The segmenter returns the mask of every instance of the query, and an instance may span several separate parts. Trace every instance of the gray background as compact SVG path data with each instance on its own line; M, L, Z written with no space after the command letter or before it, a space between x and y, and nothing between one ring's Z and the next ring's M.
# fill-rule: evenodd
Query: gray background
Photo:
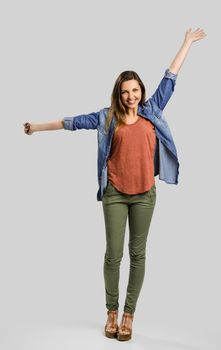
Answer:
M207 34L206 38L193 44L178 77L175 92L165 109L165 113L175 140L181 166L178 186L168 185L156 178L157 190L157 202L149 235L145 279L138 303L134 325L134 339L125 345L132 349L221 349L220 263L220 232L218 215L220 210L220 153L219 126L220 34L218 1L117 1L86 0L76 1L29 1L1 1L1 215L0 271L1 275L0 302L1 349L114 349L124 344L105 338L102 334L106 316L103 275L103 260L105 248L104 222L101 202L97 202L97 130L81 130L74 132L64 130L38 133L31 136L24 135L22 123L26 122L41 123L98 110L110 105L110 95L116 78L122 70L133 69L138 72L146 87L148 97L152 94L181 45L187 28L203 28ZM127 226L124 256L121 269L120 296L120 312L123 308L129 269Z

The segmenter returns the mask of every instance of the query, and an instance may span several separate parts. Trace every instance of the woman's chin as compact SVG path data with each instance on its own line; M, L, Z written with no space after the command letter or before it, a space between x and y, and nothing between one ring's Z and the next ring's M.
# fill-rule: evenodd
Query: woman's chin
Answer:
M136 108L138 105L139 104L135 103L133 104L127 104L127 108L132 109Z

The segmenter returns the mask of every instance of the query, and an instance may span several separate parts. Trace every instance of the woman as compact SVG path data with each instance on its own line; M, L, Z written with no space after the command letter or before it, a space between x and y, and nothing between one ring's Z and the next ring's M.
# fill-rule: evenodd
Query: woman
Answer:
M152 97L145 101L145 87L137 73L133 71L122 72L117 79L113 90L110 108L105 108L96 113L65 118L61 120L44 124L33 124L28 122L24 124L24 132L29 135L37 131L64 129L70 130L87 129L98 129L98 177L99 189L97 195L97 200L102 202L105 222L106 236L106 250L104 260L104 272L106 303L108 317L105 326L105 336L122 340L129 340L132 336L132 323L137 302L144 278L145 268L146 245L147 237L156 201L156 189L154 176L158 174L160 179L172 184L178 184L179 164L175 145L168 125L162 112L174 90L177 76L192 43L207 36L201 28L194 31L190 28L186 31L184 40L180 49L169 67ZM129 221L129 239L130 271L124 310L120 325L118 326L119 271L122 258L127 217Z

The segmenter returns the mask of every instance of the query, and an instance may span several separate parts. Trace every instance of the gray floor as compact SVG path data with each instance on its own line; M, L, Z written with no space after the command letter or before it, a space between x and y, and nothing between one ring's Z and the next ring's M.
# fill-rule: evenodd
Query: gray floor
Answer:
M1 330L0 346L2 350L59 350L74 350L72 349L83 350L90 349L103 350L124 348L136 350L189 350L218 349L207 345L203 346L202 344L194 344L193 339L186 339L186 342L170 339L170 337L154 336L136 325L136 329L134 331L132 340L125 342L120 342L115 339L110 339L105 337L103 331L103 325L90 322L86 322L85 324L76 326L72 324L67 325L39 324L35 323L27 324L14 324L2 325Z

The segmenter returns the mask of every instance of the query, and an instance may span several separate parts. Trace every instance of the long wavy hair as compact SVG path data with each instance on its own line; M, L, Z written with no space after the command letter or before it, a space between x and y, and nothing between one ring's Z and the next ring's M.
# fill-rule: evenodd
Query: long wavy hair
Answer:
M134 71L125 71L120 74L116 80L112 93L111 98L111 105L108 111L106 122L105 126L107 131L111 123L114 114L116 116L117 122L115 127L115 131L116 133L119 128L119 127L125 124L126 114L126 109L122 102L121 97L121 86L123 82L134 79L138 82L141 88L142 95L141 100L138 104L142 105L145 103L146 95L145 87L138 74Z

